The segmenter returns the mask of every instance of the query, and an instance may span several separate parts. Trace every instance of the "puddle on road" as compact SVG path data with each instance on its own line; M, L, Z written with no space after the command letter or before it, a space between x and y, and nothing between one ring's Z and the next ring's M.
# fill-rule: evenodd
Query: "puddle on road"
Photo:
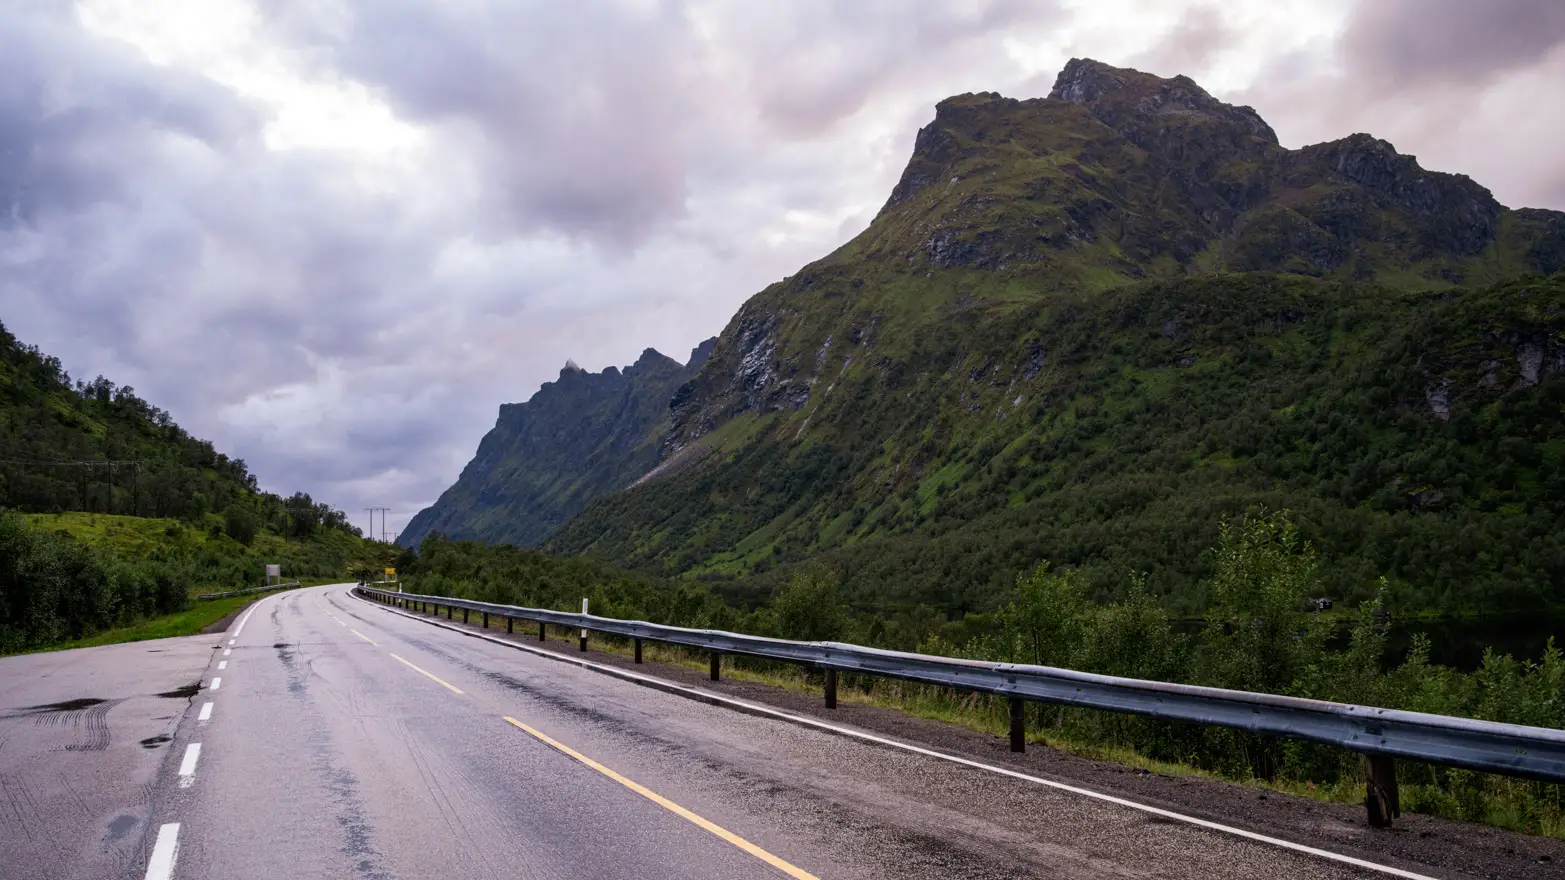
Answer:
M160 745L171 741L172 737L168 735L160 735L151 737L139 741L142 748L151 749L156 748Z
M25 707L25 711L32 712L59 712L76 711L105 703L106 699L94 698L79 698L62 702Z
M111 821L108 826L107 841L115 841L122 838L140 822L136 817L122 814Z
M157 696L165 698L183 698L187 699L196 695L200 689L200 683L196 682L173 690L157 694Z

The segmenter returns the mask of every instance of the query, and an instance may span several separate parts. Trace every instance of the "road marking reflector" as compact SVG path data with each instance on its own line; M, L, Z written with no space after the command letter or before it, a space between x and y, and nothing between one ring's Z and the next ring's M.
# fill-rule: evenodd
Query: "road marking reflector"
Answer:
M350 632L367 642L373 645L378 645L373 640L354 629L350 628Z
M201 709L198 718L198 722L205 722L210 719L213 709L213 702L205 702Z
M390 656L417 672L440 684L456 694L465 694L462 690L395 654L393 652Z
M217 667L219 671L226 669L226 661L220 661Z
M190 743L187 748L178 771L180 788L187 788L194 782L194 775L201 750L201 743Z
M551 747L703 829L717 837L790 876L802 880L820 880L816 876L776 856L743 838L677 804L520 721L510 716L504 716L504 720Z
M210 690L214 691L219 689L222 680L221 677L214 677L211 682L210 686Z
M145 880L171 880L178 850L178 835L180 828L179 822L160 825L145 875Z

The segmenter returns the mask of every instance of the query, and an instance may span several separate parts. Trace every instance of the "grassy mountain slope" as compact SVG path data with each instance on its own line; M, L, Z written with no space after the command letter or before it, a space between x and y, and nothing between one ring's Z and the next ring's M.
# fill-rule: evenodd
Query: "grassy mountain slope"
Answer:
M613 367L593 374L568 365L554 383L546 383L526 403L502 405L495 427L488 432L457 481L436 502L413 517L397 541L413 547L432 531L454 538L533 546L596 497L625 487L652 468L669 425L667 403L675 389L698 370L712 347L711 339L694 350L687 366L650 349L623 372Z
M671 401L674 425L653 480L595 503L545 545L651 571L734 578L764 590L770 572L822 557L841 570L853 601L893 611L927 605L949 612L984 608L1023 569L1042 559L1077 567L1104 594L1138 570L1177 607L1201 607L1198 583L1221 516L1259 504L1291 507L1331 561L1329 583L1340 596L1366 596L1382 572L1411 600L1452 610L1565 600L1565 549L1557 527L1565 499L1559 438L1565 363L1565 281L1540 275L1565 266L1565 238L1558 212L1506 209L1467 177L1432 173L1368 135L1286 151L1252 110L1221 105L1193 84L1073 60L1048 99L1018 101L973 94L942 102L889 202L869 228L843 248L750 299L724 330L707 365Z

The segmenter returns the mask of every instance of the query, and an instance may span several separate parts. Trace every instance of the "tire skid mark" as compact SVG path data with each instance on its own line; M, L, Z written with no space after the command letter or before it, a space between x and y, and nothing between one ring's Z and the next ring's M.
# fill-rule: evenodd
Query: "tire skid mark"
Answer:
M289 694L299 703L308 731L309 760L318 778L323 780L335 812L334 818L342 836L341 852L350 859L357 874L367 880L392 880L393 875L382 865L382 855L374 843L374 829L367 816L359 790L359 780L352 771L337 764L324 721L311 700L309 680L319 675L313 670L313 658L302 657L298 647L279 642L275 649L284 669Z

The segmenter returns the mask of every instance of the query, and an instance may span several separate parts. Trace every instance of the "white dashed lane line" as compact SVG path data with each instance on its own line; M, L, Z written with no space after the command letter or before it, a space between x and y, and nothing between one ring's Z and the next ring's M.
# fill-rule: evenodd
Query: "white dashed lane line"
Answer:
M156 838L144 880L168 880L172 877L178 850L179 823L168 823L160 826Z
M187 747L179 769L179 787L186 788L193 784L195 772L201 750L201 743L191 743Z
M219 689L222 681L222 677L214 677L211 682L209 690L213 691Z
M205 722L210 720L213 708L213 702L205 702L201 709L198 718L198 722Z
M227 661L220 661L217 667L219 671L226 669Z

